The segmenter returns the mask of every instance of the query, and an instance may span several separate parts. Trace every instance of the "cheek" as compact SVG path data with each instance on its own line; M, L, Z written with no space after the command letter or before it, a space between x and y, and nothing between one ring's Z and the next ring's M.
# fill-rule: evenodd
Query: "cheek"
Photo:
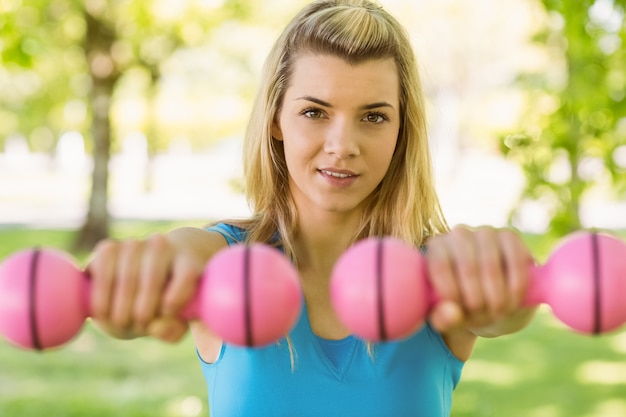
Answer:
M388 139L384 144L378 147L375 151L375 155L377 155L377 159L381 168L387 169L390 165L394 155L397 145L397 139Z
M320 132L312 131L292 124L288 130L283 130L283 141L285 152L285 157L288 159L296 159L309 158L315 156L320 149L320 145L316 138L321 137Z
M283 143L284 155L288 173L292 176L299 176L298 172L300 172L306 164L307 159L310 159L310 155L307 150L303 145L303 141L298 138L293 136L289 136L284 139Z

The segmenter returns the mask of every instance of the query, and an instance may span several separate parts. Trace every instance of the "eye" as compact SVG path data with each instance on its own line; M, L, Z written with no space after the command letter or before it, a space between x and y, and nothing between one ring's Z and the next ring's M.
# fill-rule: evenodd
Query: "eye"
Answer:
M378 112L372 112L367 114L366 114L362 120L369 123L378 124L388 120L388 118L384 113Z
M319 119L323 117L324 116L323 112L319 109L315 108L308 108L304 110L299 114L303 115L308 118L315 119Z

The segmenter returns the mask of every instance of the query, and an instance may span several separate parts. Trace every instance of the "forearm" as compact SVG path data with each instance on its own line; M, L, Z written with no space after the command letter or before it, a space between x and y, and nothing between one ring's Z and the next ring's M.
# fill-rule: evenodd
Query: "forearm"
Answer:
M226 246L225 239L216 233L208 232L202 229L193 227L183 227L172 230L166 234L167 239L174 247L177 251L187 253L192 256L196 257L204 262L208 261L216 252Z

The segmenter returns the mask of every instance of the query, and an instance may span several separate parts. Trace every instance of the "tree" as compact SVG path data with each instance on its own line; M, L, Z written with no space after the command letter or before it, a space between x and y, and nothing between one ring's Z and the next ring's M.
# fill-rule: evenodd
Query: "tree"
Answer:
M626 25L624 21L625 0L583 0L576 2L561 0L541 0L547 14L546 28L536 36L535 41L545 46L549 55L548 63L541 72L524 74L520 78L528 93L529 107L523 122L525 129L505 136L501 144L503 153L520 162L528 182L520 201L540 201L548 206L551 220L549 231L558 236L582 228L581 204L592 189L602 187L610 188L623 196L626 191L626 65ZM520 203L512 214L512 218L520 214Z
M0 19L2 34L2 61L14 79L25 79L23 91L18 88L0 99L0 106L6 109L0 116L10 121L0 133L0 139L16 132L30 138L37 129L47 129L52 137L58 137L63 130L74 129L81 131L86 138L91 139L94 163L88 213L76 239L76 250L89 250L100 240L109 234L108 194L109 163L115 130L111 118L111 108L119 83L129 71L140 68L150 74L150 85L148 90L153 91L160 77L160 64L178 48L187 47L205 40L213 29L230 20L249 18L251 8L249 0L226 0L213 6L191 1L157 1L135 2L127 0L102 1L55 0L24 0L20 6L8 4ZM66 120L58 116L69 102L81 103L87 116L69 126ZM54 143L45 143L43 151L49 151Z

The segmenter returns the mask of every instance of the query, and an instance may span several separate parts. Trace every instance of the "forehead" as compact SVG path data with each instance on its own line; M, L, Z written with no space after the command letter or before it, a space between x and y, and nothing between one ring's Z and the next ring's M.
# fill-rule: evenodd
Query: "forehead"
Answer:
M378 101L382 100L397 104L399 100L399 79L397 67L393 58L369 60L358 63L350 63L343 59L335 56L314 54L305 54L297 57L294 62L293 69L286 96L310 95L322 98L353 101Z

